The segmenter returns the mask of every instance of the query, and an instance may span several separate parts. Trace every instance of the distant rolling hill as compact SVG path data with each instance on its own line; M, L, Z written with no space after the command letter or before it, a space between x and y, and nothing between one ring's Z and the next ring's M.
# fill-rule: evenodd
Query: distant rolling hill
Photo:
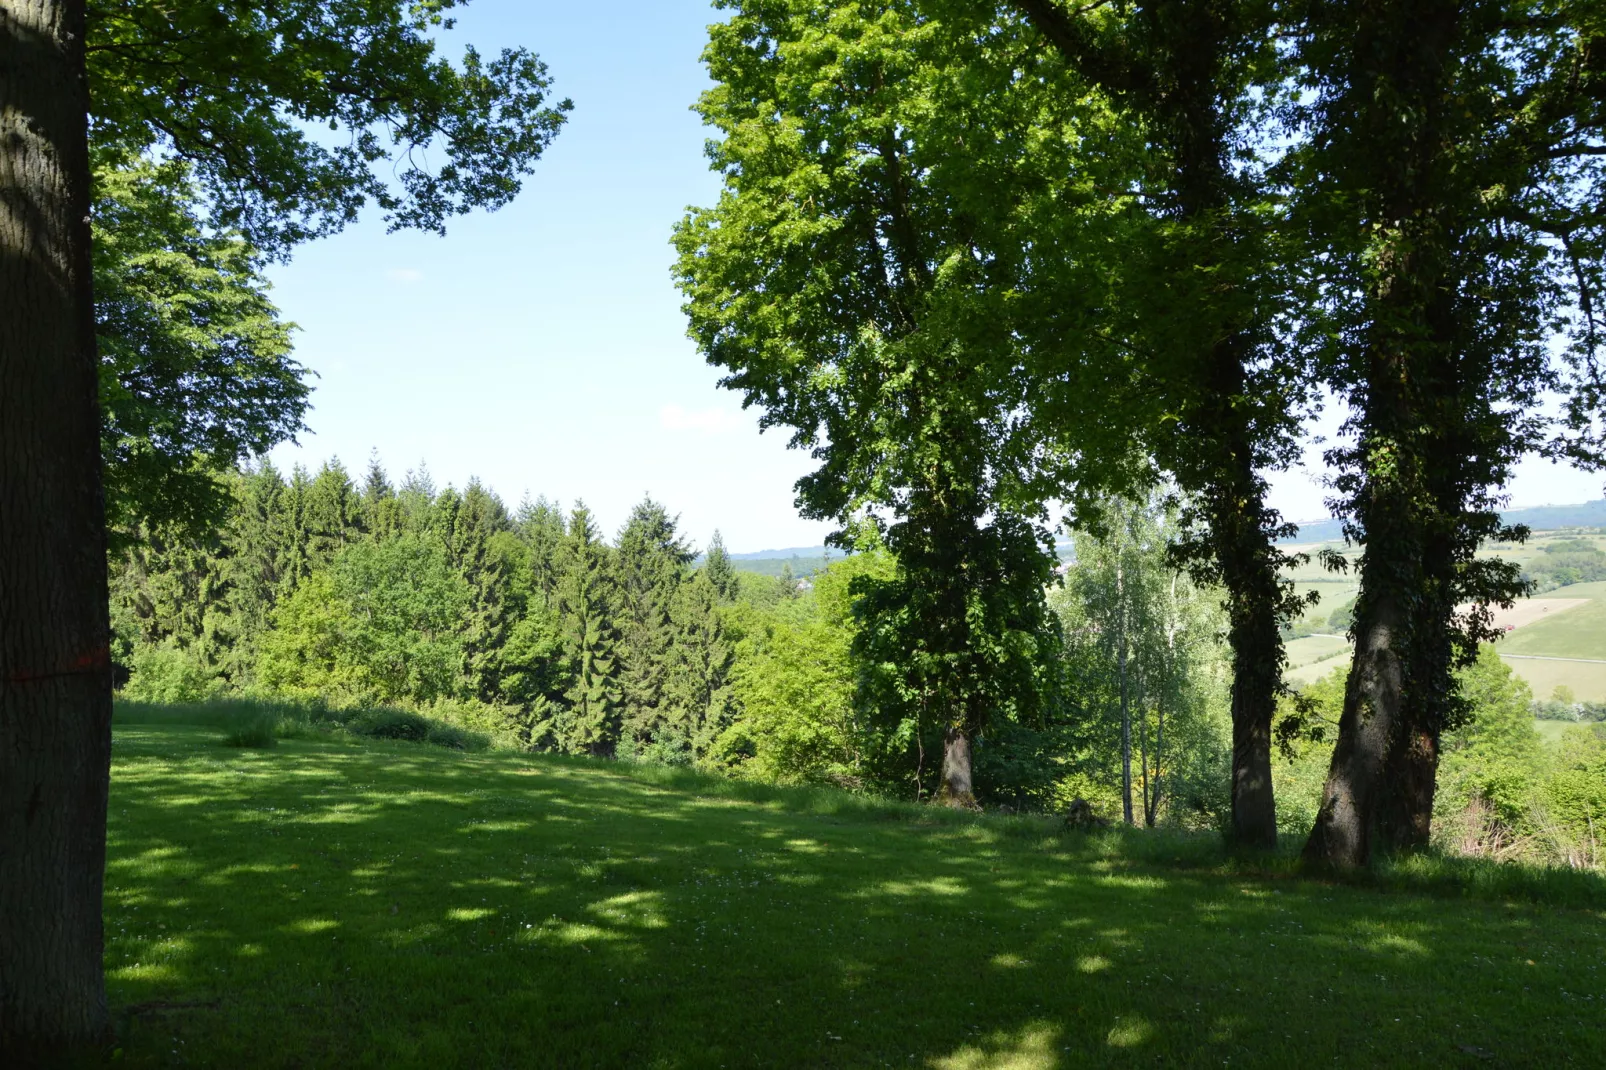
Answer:
M1606 527L1606 499L1573 505L1552 505L1513 510L1502 514L1502 520L1509 525L1523 524L1535 531L1541 531L1578 527ZM1298 535L1284 542L1303 544L1343 540L1342 523L1334 518L1300 522Z
M738 569L770 575L779 575L784 565L790 564L794 575L805 576L825 567L828 561L841 559L846 554L838 549L819 545L733 553L729 554ZM1606 499L1572 505L1553 505L1513 510L1503 514L1502 519L1508 524L1523 524L1536 531L1578 527L1606 528ZM1284 542L1304 544L1341 541L1343 537L1341 521L1331 518L1300 523L1298 535ZM1059 558L1069 561L1073 556L1069 540L1061 537L1056 547Z

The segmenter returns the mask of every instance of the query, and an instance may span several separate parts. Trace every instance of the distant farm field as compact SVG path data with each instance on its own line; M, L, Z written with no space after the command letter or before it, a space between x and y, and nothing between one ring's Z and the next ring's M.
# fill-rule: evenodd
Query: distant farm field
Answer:
M1606 660L1606 582L1568 586L1549 592L1536 601L1571 600L1588 600L1583 603L1544 615L1539 619L1523 624L1504 638L1499 645L1501 653L1546 655L1556 657L1592 658Z
M1350 645L1346 639L1335 635L1314 635L1288 641L1285 645L1288 661L1285 677L1292 682L1307 683L1320 678L1346 662Z
M1497 648L1516 674L1528 682L1536 698L1549 698L1556 686L1568 686L1579 701L1606 701L1606 582L1573 585L1545 592L1540 598L1520 600L1512 610L1496 612L1496 622L1514 627L1498 641ZM1348 650L1348 641L1320 635L1288 641L1286 679L1293 684L1309 684L1342 664ZM1308 578L1296 581L1300 590L1316 590L1323 594L1322 606L1330 607L1354 594L1354 587L1313 582Z

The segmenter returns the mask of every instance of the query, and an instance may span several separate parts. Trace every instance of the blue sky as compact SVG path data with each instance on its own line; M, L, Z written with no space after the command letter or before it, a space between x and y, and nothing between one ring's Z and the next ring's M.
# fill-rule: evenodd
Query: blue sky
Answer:
M317 373L308 435L273 452L276 463L315 466L336 455L357 475L375 448L395 477L424 460L441 486L479 476L514 506L525 492L569 503L582 497L611 532L647 492L681 515L683 531L700 546L717 527L734 551L818 544L830 526L797 517L792 483L813 466L807 455L786 449L784 432L763 433L689 342L670 273L669 231L688 205L712 203L719 187L701 152L707 134L689 108L708 81L698 60L707 24L718 16L705 0L630 0L612 5L536 0L475 0L444 40L449 55L471 42L487 53L512 45L530 46L550 65L558 93L575 101L571 118L512 206L456 220L446 235L388 234L375 213L336 237L300 248L293 263L272 270L276 302L298 327L297 357ZM1536 463L1524 466L1511 490L1515 506L1576 502L1601 497L1601 479ZM1317 471L1284 473L1273 481L1274 502L1295 520L1325 516Z

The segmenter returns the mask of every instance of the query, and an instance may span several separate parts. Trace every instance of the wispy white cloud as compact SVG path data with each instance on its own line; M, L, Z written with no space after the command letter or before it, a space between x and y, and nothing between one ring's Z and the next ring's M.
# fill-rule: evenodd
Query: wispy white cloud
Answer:
M665 430L681 432L686 431L698 432L707 435L721 434L739 429L745 424L742 417L737 413L719 407L699 410L689 410L677 404L669 404L660 408L660 424Z
M395 282L410 283L415 283L420 281L424 278L424 274L421 270L410 268L392 268L385 272L385 277Z

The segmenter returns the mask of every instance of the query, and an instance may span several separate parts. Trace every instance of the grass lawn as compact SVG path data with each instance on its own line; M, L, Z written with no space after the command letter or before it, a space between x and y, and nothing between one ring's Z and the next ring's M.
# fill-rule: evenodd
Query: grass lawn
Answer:
M115 731L106 904L108 981L124 1064L241 1066L1064 1067L1083 1065L1598 1066L1606 1061L1606 884L1592 877L1481 870L1494 890L1399 872L1390 886L1330 884L1234 868L1211 837L1056 833L1047 821L934 814L829 792L756 788L666 772L500 753L466 755L421 745L306 738L261 751L224 748L218 727L122 722ZM1506 875L1543 901L1503 900Z

